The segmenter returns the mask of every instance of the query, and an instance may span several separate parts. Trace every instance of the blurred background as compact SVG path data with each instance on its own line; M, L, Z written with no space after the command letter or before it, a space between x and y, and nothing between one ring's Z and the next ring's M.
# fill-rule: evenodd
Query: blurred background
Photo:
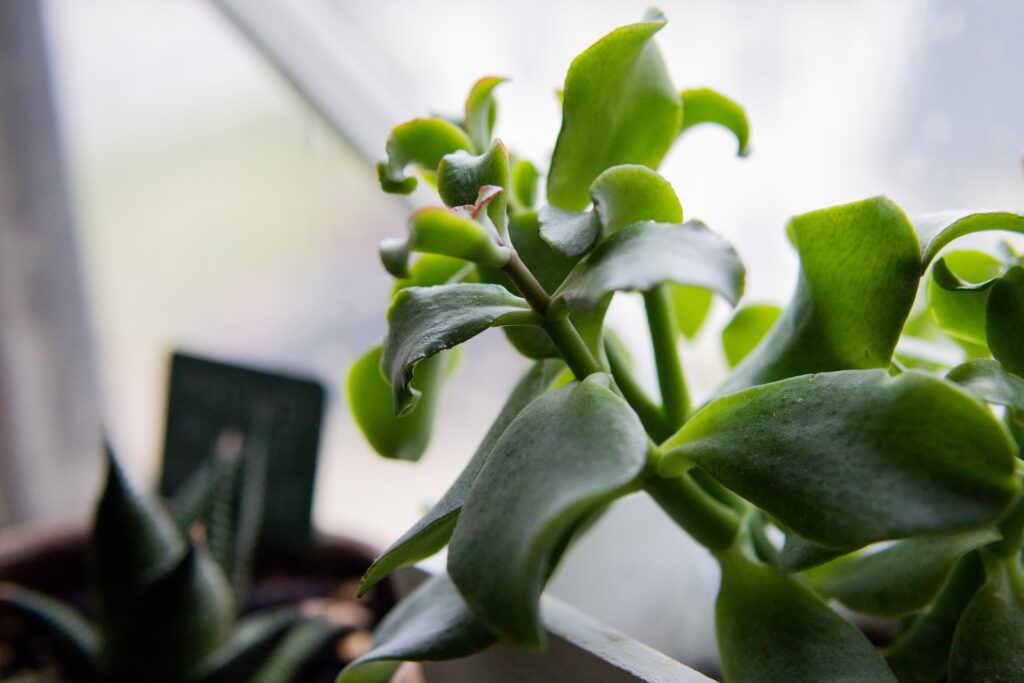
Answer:
M139 482L154 482L162 443L169 353L176 349L317 377L330 389L314 512L318 526L384 545L406 529L460 471L524 364L496 332L471 341L442 401L432 446L418 465L386 461L372 454L349 417L342 386L347 366L382 336L390 281L377 262L376 242L403 233L412 203L379 192L373 165L393 124L424 113L458 113L471 83L486 73L512 77L499 91L498 136L525 157L546 164L559 128L556 92L573 57L613 27L640 19L647 2L410 2L139 0L16 0L0 9L0 111L0 266L0 523L82 515L98 489L97 419ZM733 139L721 129L697 129L674 148L661 170L677 190L689 218L700 218L735 244L748 267L748 300L784 304L795 282L797 262L783 232L788 216L884 192L911 214L964 207L1024 211L1023 4L1016 0L859 0L855 2L667 0L660 4L671 22L657 38L677 87L711 86L742 102L752 125L752 155L738 160ZM572 553L553 590L591 613L690 662L711 646L711 635L698 633L713 600L714 573L644 501L629 499ZM726 372L716 333L729 313L720 301L703 333L683 353L696 398L708 393ZM640 307L626 295L614 304L610 323L632 344L650 387L654 385ZM11 51L32 51L31 33L16 28L36 14L45 39L38 55L49 72L11 69ZM34 234L19 202L42 185L48 188L38 213L50 227ZM51 97L56 119L29 114L18 98ZM622 578L670 587L672 597L621 590ZM39 169L22 165L41 154L51 163Z

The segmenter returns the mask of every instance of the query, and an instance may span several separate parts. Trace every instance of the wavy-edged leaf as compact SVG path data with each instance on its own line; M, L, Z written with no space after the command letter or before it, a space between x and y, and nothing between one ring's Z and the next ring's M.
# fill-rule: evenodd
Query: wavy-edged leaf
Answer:
M691 221L681 225L651 222L634 224L611 235L577 265L552 297L552 304L565 307L571 312L588 312L596 309L609 293L616 291L649 290L665 282L698 286L715 291L734 304L742 294L744 283L744 269L733 247L698 221Z
M249 681L253 683L276 683L302 680L302 674L319 654L325 651L343 630L348 627L325 618L318 617L300 623L294 626L290 630L271 652L269 656Z
M511 193L510 200L518 211L532 209L536 201L537 187L540 176L540 172L532 162L524 159L518 159L512 164L511 175Z
M728 363L730 367L735 367L752 351L756 348L775 323L782 312L779 307L769 304L747 304L736 311L721 333L722 346Z
M143 496L130 483L108 444L105 448L108 469L104 489L96 509L91 538L92 561L104 622L108 624L115 622L128 610L157 577L181 560L187 550L184 539L169 516L151 501Z
M819 593L837 599L849 608L862 613L888 617L900 617L922 610L935 599L948 579L955 565L963 555L1000 538L1000 534L992 528L982 528L951 534L928 534L906 539L879 550L867 550L822 565L807 572L806 576Z
M593 211L582 212L566 210L550 205L541 208L539 213L540 235L547 244L561 255L568 258L578 258L590 250L600 234L600 224L597 213Z
M391 610L375 631L372 649L347 666L338 677L337 683L387 683L402 661L438 661L465 657L487 648L497 640L496 636L478 622L447 575L442 574L429 578Z
M526 302L499 285L469 283L426 287L408 287L397 293L388 312L389 332L382 351L382 365L391 383L396 414L403 414L412 408L417 397L411 382L415 366L424 359L462 343L491 327L507 324L529 324L535 317Z
M446 206L453 207L473 205L477 203L482 189L488 186L507 189L509 185L510 170L508 153L501 141L497 140L479 156L473 156L463 150L444 156L437 168L437 189ZM503 191L487 203L486 211L489 218L501 234L505 234L506 226L507 192Z
M50 645L64 676L70 680L92 683L100 681L101 659L100 640L97 628L82 615L68 605L41 593L5 582L0 582L0 608L5 608L19 617Z
M465 102L465 129L476 150L486 150L490 144L497 113L497 106L493 93L495 88L509 79L502 77L488 76L480 79L474 84Z
M1018 555L986 566L987 580L974 596L964 612L957 626L950 655L949 683L987 683L1019 681L1024 672L1024 577Z
M801 261L801 274L794 297L761 345L748 355L717 393L721 395L751 386L808 373L888 366L902 328L916 296L920 271L920 251L914 230L900 208L884 196L795 216L788 227Z
M683 219L683 209L671 184L658 173L643 165L623 164L607 169L596 178L589 188L595 211L600 218L603 234L608 235L634 223L647 220L666 223L681 223Z
M363 593L398 567L409 565L432 555L446 545L467 495L497 441L515 417L534 399L547 391L566 367L559 359L536 362L518 382L470 460L456 480L430 511L377 558L367 571L360 585L360 592Z
M485 625L526 645L540 646L544 637L539 618L539 598L555 555L563 546L568 532L595 510L633 488L646 462L647 437L638 419L626 403L607 388L605 376L594 375L584 381L538 397L515 418L497 442L469 492L449 544L448 572L469 605Z
M988 301L986 331L988 345L993 355L1003 366L1006 370L1020 377L1024 377L1024 267L1014 265L992 286Z
M589 202L588 189L595 178L606 169L621 164L641 164L654 169L658 166L676 138L681 122L682 107L659 51L652 38L666 23L661 13L652 12L641 22L618 28L580 54L569 67L564 86L562 126L556 144L547 181L547 197L551 204L567 210L582 210Z
M976 359L953 368L946 376L948 380L955 382L977 397L986 402L1015 408L1024 411L1024 378L1007 372L998 361L990 359Z
M706 123L717 124L732 132L736 137L738 145L737 152L738 156L747 156L749 152L749 123L744 109L740 104L720 93L709 88L697 88L682 91L681 95L683 116L680 135L695 126Z
M681 333L688 339L694 338L700 330L710 311L713 299L713 292L703 288L683 285L670 285L669 290L676 322Z
M986 308L991 286L1002 272L1002 264L998 259L986 253L978 251L953 251L940 258L932 268L932 275L927 282L928 303L936 322L943 331L956 339L984 347L986 343L985 329L986 323Z
M159 577L117 621L107 626L105 644L112 680L142 680L175 683L181 680L226 640L234 623L234 603L230 586L217 566L202 549L192 546L175 566Z
M393 129L386 143L387 161L378 163L377 167L380 184L385 193L410 194L417 186L417 178L405 174L406 166L415 165L429 174L435 172L443 156L459 150L471 150L472 142L464 131L454 124L439 118L417 118L399 125Z
M280 609L255 613L240 620L229 639L207 657L202 662L188 680L198 683L249 683L257 670L285 635L297 622L298 616L293 609Z
M774 568L754 563L734 549L720 557L722 569L722 581L716 605L716 630L725 678L731 683L790 683L805 681L875 683L896 681L882 657L863 634L833 611L815 594L795 579L781 574Z
M890 647L886 655L887 662L901 683L934 683L945 674L955 630L960 617L979 587L984 583L985 573L977 551L964 556L955 566L947 583L938 597L927 610L915 618Z
M1024 215L1008 212L954 212L927 214L913 217L914 228L919 236L922 249L921 272L923 273L941 250L954 240L968 234L984 231L1007 231L1024 233Z
M658 472L674 476L696 463L729 488L753 502L807 539L834 547L857 547L880 540L900 538L922 533L957 530L992 522L1001 514L1020 485L1013 475L1016 446L990 410L953 384L913 370L892 378L884 369L807 375L748 389L711 402L689 420L679 432L662 446L665 453Z
M394 410L392 389L381 373L381 347L377 345L352 365L347 378L347 392L349 404L356 423L374 450L383 457L417 462L427 448L432 432L440 386L447 360L442 353L420 362L412 381L412 389L422 395L414 411L397 417Z
M510 255L509 249L498 244L494 235L480 223L470 217L462 215L455 211L437 207L429 207L418 210L410 218L409 250L442 255L464 260L487 266L500 268L508 262Z

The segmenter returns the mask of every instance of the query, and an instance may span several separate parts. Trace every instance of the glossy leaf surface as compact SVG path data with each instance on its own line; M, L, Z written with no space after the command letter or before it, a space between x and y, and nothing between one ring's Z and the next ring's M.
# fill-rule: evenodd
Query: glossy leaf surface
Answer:
M922 249L922 262L921 271L923 272L942 249L954 240L968 234L984 231L1008 231L1024 233L1024 215L1007 212L941 212L913 217L913 224L919 236Z
M994 529L987 528L950 534L923 535L900 541L885 549L854 554L812 569L806 575L816 589L824 595L834 597L851 609L862 613L890 617L901 617L921 610L933 601L942 588L959 558L970 551L999 539L999 534Z
M494 96L494 91L497 86L507 81L504 77L489 76L479 79L473 86L467 98L465 105L465 129L475 149L481 151L487 149L490 144L496 117L497 108Z
M460 284L429 287L408 287L397 293L388 312L389 331L382 353L382 366L390 379L396 415L402 414L411 409L417 397L411 382L416 363L441 351L458 345L495 325L527 322L533 315L526 302L499 285L479 284Z
M774 568L754 563L735 550L722 557L722 581L716 605L716 629L725 677L731 683L790 683L801 681L876 683L896 681L879 653L857 629L834 612L814 593L794 579L780 574Z
M681 223L683 219L683 209L671 184L659 174L645 166L626 164L612 167L601 173L589 188L595 211L599 217L604 236L608 235L634 223L647 220L668 223Z
M507 247L498 246L494 236L485 227L475 220L446 209L429 206L414 213L410 221L410 247L416 251L437 254L469 261L483 265L500 268L508 262L510 253Z
M1024 578L1018 557L1005 560L1000 567L987 567L988 579L968 605L957 626L951 651L949 679L950 683L987 683L1019 681L1024 673Z
M995 521L1019 486L1013 475L1016 446L989 409L952 384L912 370L893 378L884 370L825 373L794 378L732 394L708 404L662 447L666 453L658 469L665 475L677 474L695 462L730 489L747 498L807 539L835 547L857 547L876 541L929 532L961 529Z
M405 174L406 166L415 165L433 174L444 155L460 150L472 149L472 142L463 130L450 122L436 118L417 118L402 124L393 129L386 143L387 161L378 163L378 175L382 189L388 193L409 194L417 187L417 178Z
M782 312L777 306L766 304L750 304L738 309L721 333L723 349L728 363L730 367L735 367L759 344L772 327Z
M626 492L635 483L646 462L647 438L639 420L626 403L601 383L602 375L593 375L587 380L538 397L515 418L496 444L467 496L450 542L448 561L449 573L469 605L485 625L525 645L538 646L543 643L538 601L551 567L552 556L560 550L568 532L597 508Z
M582 210L589 202L589 188L594 179L606 169L621 164L641 164L654 169L658 166L675 139L681 124L681 104L653 38L665 24L665 17L654 11L641 22L621 27L606 36L578 56L569 68L564 87L562 124L551 163L547 184L548 201L553 205L568 210Z
M553 296L553 305L564 306L571 312L584 312L596 309L607 295L615 291L649 290L664 282L698 286L718 293L731 303L735 303L742 294L744 283L744 268L732 246L698 222L692 221L682 225L650 222L634 224L611 235L576 266Z
M1006 370L1020 377L1024 377L1024 267L1014 266L992 286L988 302L986 332L988 344L993 356L1001 363Z
M496 641L497 637L481 625L464 601L447 575L441 574L432 577L423 583L393 608L377 628L371 650L345 668L335 683L386 683L402 661L439 661L464 657L484 649Z
M761 345L746 358L717 393L723 395L746 387L813 372L888 366L900 332L916 296L920 269L920 252L914 231L900 208L887 198L879 197L797 216L791 221L789 231L801 259L801 274L793 299Z
M564 210L554 206L545 206L539 212L540 234L543 240L559 253L567 258L579 257L590 250L600 234L600 223L597 213L593 211L581 212Z
M482 189L488 186L508 190L510 171L508 154L501 141L497 141L480 156L472 156L463 150L444 156L437 169L437 188L442 199L448 207L470 206L477 203ZM488 202L486 208L487 214L499 232L504 233L506 220L507 192L503 191Z
M973 251L954 251L947 254L933 266L932 277L928 279L927 292L929 306L937 323L942 330L955 338L984 347L986 343L986 308L991 286L977 288L969 286L981 283L989 283L1001 274L1002 266L997 259L983 252ZM960 281L966 282L967 286L959 285Z
M709 88L685 89L681 95L683 110L682 124L680 134L695 126L706 123L717 124L729 130L735 135L738 144L737 153L740 157L749 154L749 124L745 111L737 102Z
M368 570L360 585L361 592L374 585L396 568L414 563L434 554L446 545L467 495L495 444L515 417L534 399L548 390L565 367L561 361L549 360L537 363L520 379L463 471L431 510L377 558Z
M1013 407L1019 410L1024 410L1024 378L1007 372L998 361L987 359L975 359L954 368L947 375L947 379L957 383L982 400L991 403Z

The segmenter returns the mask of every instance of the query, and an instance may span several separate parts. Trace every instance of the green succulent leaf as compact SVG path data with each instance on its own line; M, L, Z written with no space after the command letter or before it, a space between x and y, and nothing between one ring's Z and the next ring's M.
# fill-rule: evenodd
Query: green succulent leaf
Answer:
M635 223L647 220L668 223L681 223L683 219L683 209L670 183L656 172L645 166L628 164L615 166L604 171L594 180L589 189L595 212L599 217L605 236Z
M691 221L682 225L650 222L634 224L611 235L575 267L553 296L553 305L566 307L570 312L587 312L597 309L613 291L649 290L665 282L698 286L715 291L734 304L743 293L744 269L735 251L726 241L709 230L701 222Z
M301 622L290 629L249 681L253 683L279 683L285 681L303 681L303 672L308 669L315 658L327 649L338 636L347 626L332 621L326 618L318 617Z
M975 359L950 370L946 378L962 386L968 391L985 402L1012 407L1018 410L1024 410L1024 378L1006 371L999 362L991 359Z
M556 144L547 181L548 202L565 210L582 210L589 202L589 186L606 169L621 164L640 164L653 168L657 167L675 140L681 124L682 107L653 37L665 24L664 16L653 11L641 22L621 27L603 38L578 56L569 68L564 87L562 126Z
M927 534L903 540L883 549L858 553L838 559L808 571L806 576L819 593L835 598L851 609L862 613L888 617L900 617L919 611L931 603L942 589L961 556L986 544L999 540L1000 534L990 527L951 534Z
M785 542L777 560L777 566L779 570L787 574L807 570L848 554L856 550L856 547L834 547L820 544L809 540L789 530L786 536Z
M519 159L512 164L511 177L511 200L517 210L527 210L532 208L536 201L537 187L540 176L540 172L533 163L524 159Z
M416 165L425 172L434 173L443 156L459 150L471 150L473 145L466 133L454 124L439 118L417 118L402 124L393 129L386 143L387 161L378 163L378 175L382 189L387 193L410 194L417 186L416 178L404 174L408 165Z
M959 530L992 522L1001 514L1020 485L1013 476L1016 445L989 409L952 384L914 370L892 378L885 370L835 372L798 377L741 391L709 403L666 443L658 471L667 476L679 474L695 462L723 484L754 503L809 540L837 548L857 547L876 541L932 532Z
M398 280L394 283L393 294L404 288L414 286L430 286L455 283L464 279L472 272L473 266L464 260L436 254L422 254L410 267L408 277Z
M903 325L916 296L920 271L920 252L915 233L902 210L886 197L874 198L793 217L788 230L801 259L801 274L793 299L762 343L750 353L718 391L720 396L746 387L813 372L888 367Z
M467 98L465 105L465 129L476 150L486 150L490 144L497 113L497 105L493 94L496 87L509 79L501 77L490 76L479 79L473 86Z
M510 176L509 157L503 144L499 139L479 156L473 156L464 151L458 151L443 157L437 169L437 186L439 194L446 205L450 207L471 206L477 204L482 189L486 187L508 189ZM504 234L506 223L507 192L503 191L488 202L486 210L488 216L500 233Z
M669 289L675 318L680 331L686 338L691 339L695 337L705 321L710 310L713 299L713 292L704 288L681 285L670 285Z
M956 339L985 348L986 308L991 287L1003 269L1000 261L986 253L977 251L953 251L939 259L932 268L932 277L928 279L927 288L928 303L936 322L943 331Z
M106 482L96 510L91 541L95 576L104 622L108 625L118 621L159 576L181 560L187 550L184 539L169 516L133 487L110 448L106 445L107 469Z
M41 593L5 582L0 582L0 608L4 608L17 615L31 628L49 644L65 676L72 680L92 683L100 681L101 660L100 641L97 627L70 606Z
M509 249L498 244L494 235L480 223L471 217L462 215L454 211L437 207L427 207L414 213L410 221L409 250L443 255L501 269L508 261L511 253Z
M723 329L721 335L723 348L729 367L736 367L749 353L755 349L768 333L782 312L779 307L768 304L748 304L737 310L729 322Z
M361 594L399 567L409 565L432 555L447 544L466 497L493 448L512 420L534 399L547 391L564 370L564 364L556 359L535 363L519 381L468 463L455 481L430 511L377 558L367 571L360 585Z
M992 286L988 301L986 331L988 345L993 355L1007 371L1024 378L1024 308L1024 267L1015 266L1010 269Z
M746 157L749 153L749 124L743 107L733 100L709 88L685 89L681 94L683 116L680 135L695 126L706 123L717 124L729 130L735 135L738 144L737 155Z
M487 648L497 640L496 636L479 623L447 576L442 574L429 578L391 610L375 631L372 649L350 664L341 672L336 683L387 683L402 661L439 661L465 657Z
M1007 231L1024 233L1024 215L1008 212L941 212L913 217L913 223L919 237L922 248L921 272L925 271L929 265L943 248L956 239L968 234L984 231Z
M1024 669L1024 577L1018 556L985 566L989 577L967 606L957 626L951 652L949 670L949 683L986 683L1020 680Z
M731 683L791 683L797 681L813 681L875 683L896 681L882 657L861 632L834 612L814 593L795 579L781 574L774 568L754 563L734 549L721 557L722 581L716 605L716 629L725 677Z
M412 390L422 395L414 411L400 416L395 415L391 386L387 382L381 372L381 347L377 345L353 364L349 372L347 383L348 400L355 420L366 439L377 453L387 458L416 462L425 451L430 441L440 386L448 360L443 353L421 361L412 380Z
M203 660L188 680L197 683L248 683L272 651L299 619L293 609L276 609L255 613L240 620L228 640Z
M402 415L412 409L418 397L415 390L411 385L414 369L419 362L441 351L458 345L491 327L509 324L531 324L536 318L525 301L498 285L470 283L424 287L408 287L397 293L388 312L389 332L382 351L382 365L391 384L396 415Z
M540 237L553 249L565 258L578 258L591 249L600 234L600 224L597 213L593 211L584 212L564 210L554 206L545 206L539 211Z
M635 488L647 456L647 438L639 420L626 403L607 388L605 376L593 375L586 380L543 395L533 401L513 421L499 439L470 490L449 543L448 571L469 605L486 626L528 646L541 646L544 637L539 618L539 597L556 557L572 528L608 502Z

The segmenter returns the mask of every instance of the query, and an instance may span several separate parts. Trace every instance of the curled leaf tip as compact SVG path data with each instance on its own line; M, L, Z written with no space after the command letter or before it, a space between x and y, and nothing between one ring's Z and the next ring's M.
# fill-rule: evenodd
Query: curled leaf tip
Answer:
M388 273L397 278L404 279L409 277L408 261L410 253L410 248L408 240L397 238L384 239L380 244L379 249L381 260Z

